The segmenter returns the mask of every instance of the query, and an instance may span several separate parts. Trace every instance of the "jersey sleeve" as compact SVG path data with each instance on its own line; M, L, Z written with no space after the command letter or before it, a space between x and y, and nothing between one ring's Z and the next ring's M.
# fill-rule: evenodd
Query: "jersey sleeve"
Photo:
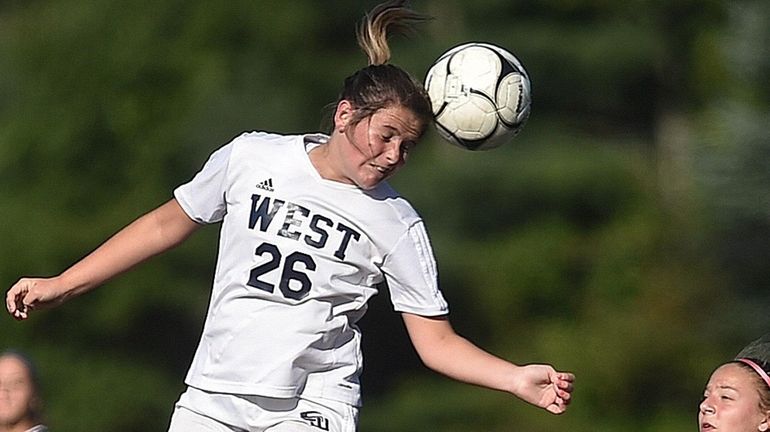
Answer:
M382 269L385 276L393 306L396 311L426 316L433 316L444 315L448 313L448 305L438 287L438 278L436 264L431 245L424 224L420 220L407 229L386 259Z
M188 182L175 189L174 196L188 216L195 221L202 224L209 224L221 221L226 213L226 205L225 194L227 186L227 174L233 143L232 142L213 152L200 171Z

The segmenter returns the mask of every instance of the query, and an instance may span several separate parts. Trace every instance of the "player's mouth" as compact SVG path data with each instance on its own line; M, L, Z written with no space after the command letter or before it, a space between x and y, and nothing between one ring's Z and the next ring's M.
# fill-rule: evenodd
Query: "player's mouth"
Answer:
M384 177L386 177L392 173L394 169L394 166L388 167L376 164L371 164L372 167Z
M717 428L713 425L707 422L703 422L700 426L700 432L713 432L717 430Z

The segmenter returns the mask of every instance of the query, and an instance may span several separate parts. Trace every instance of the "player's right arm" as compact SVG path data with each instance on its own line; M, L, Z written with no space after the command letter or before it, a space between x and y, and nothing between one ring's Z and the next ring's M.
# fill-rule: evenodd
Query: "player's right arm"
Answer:
M118 232L95 250L59 275L51 278L22 278L8 290L6 298L7 311L15 318L21 320L28 318L30 311L34 309L55 306L74 296L82 294L98 286L151 257L174 247L191 235L200 225L190 219L174 198L159 207L142 216Z
M455 332L446 316L430 317L406 313L401 313L409 336L420 358L426 366L455 380L510 393L529 403L555 414L560 414L566 411L572 397L574 377L572 373L556 371L552 366L543 364L517 365L494 355L480 348Z

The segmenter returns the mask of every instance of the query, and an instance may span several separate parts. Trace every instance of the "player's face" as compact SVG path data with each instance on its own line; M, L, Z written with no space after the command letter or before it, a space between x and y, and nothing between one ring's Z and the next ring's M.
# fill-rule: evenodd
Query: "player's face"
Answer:
M370 189L397 172L405 163L410 152L415 146L423 129L423 124L420 120L411 110L401 106L392 106L380 110L355 124L346 123L343 129L345 138L342 142L342 158L340 170L341 181L356 185L363 189Z
M12 356L0 357L0 426L5 425L16 425L28 418L31 408L31 406L35 397L33 384L29 372L24 364L18 359Z
M717 369L712 375L705 389L704 398L699 407L699 432L755 432L768 430L767 413L763 413L760 407L760 399L751 372L736 364L729 363Z

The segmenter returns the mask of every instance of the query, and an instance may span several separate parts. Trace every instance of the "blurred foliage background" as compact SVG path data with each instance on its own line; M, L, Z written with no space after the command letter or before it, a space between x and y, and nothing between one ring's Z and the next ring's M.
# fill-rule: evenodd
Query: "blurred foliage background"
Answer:
M452 45L474 40L497 43L513 51L527 67L533 83L533 113L526 128L509 146L475 154L452 147L431 133L393 183L423 215L430 230L455 328L483 347L519 363L547 362L578 374L574 403L567 415L553 417L506 395L451 382L422 368L386 295L377 296L363 322L366 363L361 431L693 431L702 388L713 369L770 328L770 30L770 4L760 0L634 0L619 2L592 0L422 0L411 4L436 18L410 38L392 38L393 61L421 78L433 60ZM173 188L189 179L212 151L246 129L291 133L318 130L346 75L366 64L352 33L356 22L377 1L317 0L208 2L187 0L2 0L0 12L0 285L8 287L21 276L55 275L130 221L169 198ZM208 227L176 249L55 310L39 313L24 324L0 317L0 348L14 347L28 352L41 367L48 422L54 431L164 431L202 327L216 252L217 227Z

